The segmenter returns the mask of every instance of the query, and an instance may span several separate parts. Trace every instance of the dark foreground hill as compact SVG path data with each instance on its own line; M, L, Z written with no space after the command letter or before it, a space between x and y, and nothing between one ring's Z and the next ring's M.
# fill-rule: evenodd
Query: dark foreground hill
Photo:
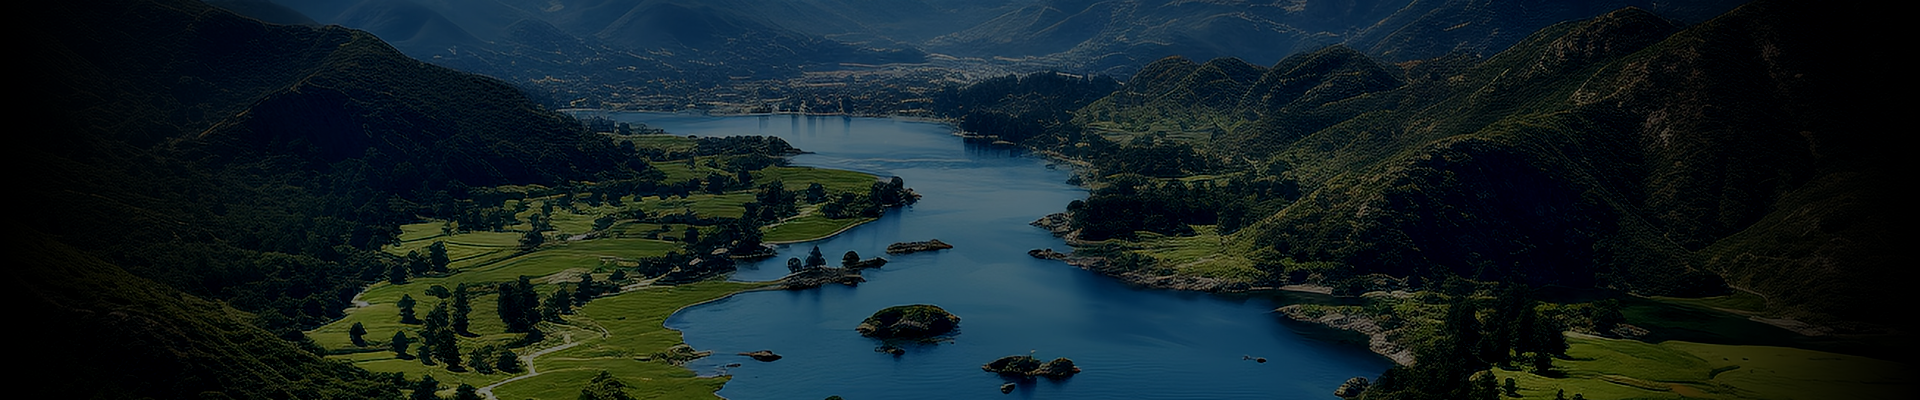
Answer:
M300 331L338 317L356 291L398 261L375 250L394 239L396 225L425 216L448 216L470 206L468 187L632 177L646 165L565 115L546 111L505 82L417 62L364 32L341 28L265 24L190 0L105 0L35 4L26 38L32 136L17 147L24 169L17 193L37 209L21 218L21 236L10 253L20 270L9 281L34 320L35 334L57 345L36 346L37 365L27 381L45 382L51 397L162 398L366 398L393 395L392 380L324 362L306 349Z
M1801 2L1761 1L1698 25L1684 27L1649 12L1631 8L1543 29L1486 60L1455 56L1389 65L1339 46L1288 58L1269 68L1226 59L1201 64L1173 57L1149 65L1120 91L1082 110L1081 120L1139 131L1212 131L1192 138L1211 153L1299 183L1304 196L1275 206L1239 236L1251 240L1255 258L1279 279L1308 261L1332 261L1328 275L1446 276L1616 288L1647 295L1704 295L1739 290L1760 294L1775 314L1842 326L1849 322L1904 324L1900 316L1874 311L1909 278L1896 257L1902 214L1890 189L1899 183L1894 139L1879 128L1886 105L1855 91L1882 83L1884 64L1827 28L1852 23L1844 13Z

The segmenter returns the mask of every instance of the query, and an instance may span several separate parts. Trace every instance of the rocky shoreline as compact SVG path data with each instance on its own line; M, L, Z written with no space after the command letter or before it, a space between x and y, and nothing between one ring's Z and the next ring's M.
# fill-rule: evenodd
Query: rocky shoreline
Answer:
M1049 248L1028 250L1028 255L1035 258L1057 260L1072 266L1118 279L1129 284L1144 288L1214 292L1243 292L1257 290L1284 290L1324 294L1331 294L1334 288L1313 284L1297 284L1274 287L1253 285L1245 282L1235 282L1212 278L1175 275L1159 275L1117 268L1104 257L1063 253ZM1412 365L1415 361L1412 349L1389 338L1388 333L1377 322L1366 316L1329 313L1316 316L1309 315L1301 305L1291 305L1274 310L1290 318L1299 321L1318 324L1333 328L1361 333L1369 338L1368 346L1371 351L1386 357L1401 365ZM1029 223L1066 239L1069 245L1077 246L1092 245L1077 238L1071 226L1071 217L1065 213L1054 213Z
M1274 310L1293 320L1318 324L1333 328L1360 333L1369 337L1368 347L1371 351L1386 357L1401 365L1411 366L1416 362L1411 348L1388 338L1388 332L1372 319L1361 315L1350 315L1334 312L1327 312L1317 316L1310 315L1304 306L1295 304Z

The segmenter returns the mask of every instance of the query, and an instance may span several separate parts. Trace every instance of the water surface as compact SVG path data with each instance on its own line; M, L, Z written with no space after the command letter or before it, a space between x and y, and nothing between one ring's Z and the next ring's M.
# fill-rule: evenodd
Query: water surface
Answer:
M1030 258L1025 251L1037 248L1069 249L1061 240L1027 223L1086 196L1084 189L1065 184L1069 171L1011 148L966 144L942 124L889 119L781 115L717 117L685 114L614 113L616 120L643 122L679 135L723 136L750 135L778 136L811 153L794 157L794 164L901 177L925 198L830 239L783 246L779 256L741 267L734 280L770 280L786 274L785 259L804 256L816 244L834 264L850 249L865 257L882 256L888 243L938 238L956 247L948 250L893 256L884 268L864 271L868 282L856 287L831 285L814 290L753 292L690 308L671 317L665 325L683 332L687 344L716 354L687 366L703 375L726 373L734 377L718 394L731 399L819 399L836 394L848 399L1119 399L1331 399L1332 390L1351 376L1374 377L1391 363L1357 345L1306 338L1296 330L1309 328L1276 317L1274 298L1141 289L1054 261ZM947 343L907 345L904 357L874 352L880 341L859 336L852 328L874 311L891 305L933 303L962 317L960 333ZM1000 356L1031 353L1040 358L1071 357L1085 372L1065 380L1009 380L978 368ZM734 353L766 349L786 357L766 364ZM997 390L1003 382L1018 382L1017 391L1005 396ZM1267 364L1246 360L1247 356L1268 358Z

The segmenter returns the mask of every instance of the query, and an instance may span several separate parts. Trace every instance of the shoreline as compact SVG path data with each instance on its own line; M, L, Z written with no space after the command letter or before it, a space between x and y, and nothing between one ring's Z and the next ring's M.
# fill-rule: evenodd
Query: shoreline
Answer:
M820 237L796 240L776 241L763 241L764 244L782 245L822 240L829 239L840 234L852 229L878 220L880 218L863 218L865 220L844 227Z

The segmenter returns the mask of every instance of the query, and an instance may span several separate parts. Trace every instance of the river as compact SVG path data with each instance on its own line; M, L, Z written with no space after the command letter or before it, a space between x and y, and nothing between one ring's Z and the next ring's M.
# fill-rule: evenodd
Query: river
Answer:
M863 272L868 282L855 287L832 285L813 290L749 292L683 310L665 322L695 348L715 352L687 366L702 375L729 374L733 378L718 394L731 399L821 399L835 394L848 399L987 399L1010 398L1083 399L1333 399L1332 391L1350 376L1374 377L1392 364L1359 345L1316 338L1315 327L1288 321L1272 312L1289 294L1226 295L1133 288L1117 280L1025 254L1036 247L1068 251L1064 242L1027 223L1086 196L1085 189L1066 184L1070 171L1015 149L965 143L943 124L892 119L782 115L721 117L689 114L610 113L614 120L645 123L673 134L709 136L761 135L779 137L810 153L793 157L793 164L898 176L925 198L913 205L889 210L884 217L825 240L783 246L778 257L742 265L734 280L762 281L785 275L785 259L805 256L816 244L832 263L851 249L864 257L887 256L890 264ZM880 342L860 336L852 329L871 312L891 305L933 303L961 317L960 331L950 342L910 345L901 357L873 351ZM979 366L1002 356L1030 353L1041 359L1071 357L1085 372L1065 380L1015 380L982 371ZM956 246L949 250L893 256L883 254L888 243L936 238ZM734 353L765 349L786 357L765 364ZM1019 384L1013 393L1004 395L997 389L1006 381Z

